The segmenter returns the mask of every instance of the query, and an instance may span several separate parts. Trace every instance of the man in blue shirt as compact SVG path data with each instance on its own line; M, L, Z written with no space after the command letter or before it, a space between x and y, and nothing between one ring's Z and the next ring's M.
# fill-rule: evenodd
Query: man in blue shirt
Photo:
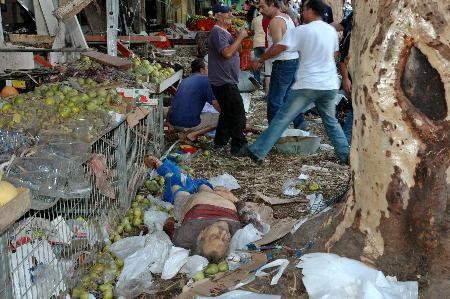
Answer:
M202 112L206 102L210 104L218 111L220 111L220 107L218 103L214 98L211 85L208 79L208 69L207 65L203 59L195 59L191 64L192 76L182 80L179 86L169 111L168 117L170 125L176 130L181 132L188 133L188 139L192 140L196 138L198 132L202 134L215 129L217 125L219 117L219 113Z

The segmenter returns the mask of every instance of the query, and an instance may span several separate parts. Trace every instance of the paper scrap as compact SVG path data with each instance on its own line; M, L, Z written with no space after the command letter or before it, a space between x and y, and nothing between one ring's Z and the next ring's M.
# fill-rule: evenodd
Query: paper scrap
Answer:
M258 191L255 194L263 200L268 203L272 205L286 204L296 202L299 200L295 198L290 198L286 199L274 197L269 197L265 195Z
M261 271L268 268L277 267L278 267L278 271L276 275L274 275L271 281L271 285L276 285L287 266L288 266L289 262L287 259L278 259L266 265L265 265L256 271L255 276L257 277L266 276L270 275L268 273Z

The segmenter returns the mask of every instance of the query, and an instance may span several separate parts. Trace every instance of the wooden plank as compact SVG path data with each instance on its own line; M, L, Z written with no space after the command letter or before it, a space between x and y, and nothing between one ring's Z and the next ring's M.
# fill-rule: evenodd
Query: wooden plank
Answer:
M0 234L7 230L9 226L26 213L31 207L31 194L29 189L22 188L18 188L19 194L12 200L4 205L0 207Z
M88 23L90 27L93 34L97 34L106 33L106 14L105 10L100 7L96 2L93 2L84 9L83 11L86 17Z
M129 42L134 43L142 43L159 42L163 42L167 40L167 37L163 36L139 36L135 35L137 36L118 36L118 40L125 43ZM85 40L88 42L106 42L107 40L107 36L105 35L85 35Z
M65 21L69 20L77 14L93 1L94 0L71 0L57 8L53 13L53 14L57 19Z
M53 44L55 37L53 37L46 35L41 35L21 34L9 34L9 41L12 43L18 43L32 45L47 45L51 46Z
M133 65L130 61L114 56L99 52L86 52L81 55L86 56L102 64L107 65L113 66L124 70L128 69Z
M55 36L58 30L58 20L53 16L51 12L54 10L53 2L50 0L39 0L40 7L42 11L45 22L47 26L48 31L50 36Z

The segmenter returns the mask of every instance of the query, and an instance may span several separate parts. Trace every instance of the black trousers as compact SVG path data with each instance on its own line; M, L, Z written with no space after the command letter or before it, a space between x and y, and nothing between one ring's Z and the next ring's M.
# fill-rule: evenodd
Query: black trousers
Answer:
M246 125L246 119L243 101L238 88L237 84L226 84L221 86L216 86L212 85L212 89L215 97L219 103L221 110L215 136L214 142L216 146L223 146L227 144L231 137L231 153L234 154L238 152L240 148L247 143L244 133Z

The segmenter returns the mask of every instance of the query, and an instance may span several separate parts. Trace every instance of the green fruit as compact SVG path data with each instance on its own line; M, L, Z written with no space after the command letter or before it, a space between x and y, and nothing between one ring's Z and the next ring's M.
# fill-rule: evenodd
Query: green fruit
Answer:
M135 218L133 222L133 226L138 227L140 226L142 222L141 218Z
M311 182L310 182L309 186L309 190L312 191L316 191L320 189L320 188L319 184L313 181Z
M120 268L122 268L124 265L124 260L123 260L119 258L115 261L117 267Z
M221 272L227 272L229 269L228 263L226 261L222 261L222 262L218 264L218 271Z
M84 291L81 287L77 286L78 287L73 288L72 293L72 297L73 299L80 298Z
M119 235L114 235L113 241L114 243L122 239L123 238Z
M128 224L124 226L124 231L127 232L131 232L132 228L130 224L128 222Z
M142 214L142 210L138 207L136 207L135 209L134 207L133 214L135 218L139 218Z
M17 97L14 99L14 104L19 105L23 104L25 100L25 98L23 97L19 97L21 96Z
M88 292L84 290L81 295L80 298L81 299L89 299L89 293Z
M213 263L209 263L207 267L204 272L206 273L204 274L210 275L214 275L219 272L218 265Z
M104 89L102 88L97 90L97 95L100 97L106 97L107 95L107 91Z
M204 272L202 271L200 271L196 273L193 278L195 280L193 281L198 281L204 279L205 277Z
M55 105L56 102L54 98L52 97L48 97L45 99L45 103L47 106L51 106Z
M93 111L98 109L98 107L95 103L91 102L86 105L86 109L89 111Z
M132 202L131 206L133 209L138 207L139 203L138 205L138 202L134 201L135 202Z
M108 290L104 292L102 292L103 299L111 299L113 298L113 294L112 290Z
M143 202L145 198L144 196L139 194L140 195L136 195L135 200L135 201L139 202Z
M121 234L122 234L124 229L122 225L118 225L116 228L116 233L120 235Z
M76 107L72 107L71 110L72 113L79 113L80 112L80 108Z
M160 176L158 179L158 182L160 186L164 186L165 181L164 177Z
M2 112L5 113L7 113L11 111L12 109L12 104L10 103L7 103L3 104L2 108Z
M210 154L211 153L207 150L206 150L204 151L203 152L203 156L208 157Z
M144 186L152 193L156 193L159 192L160 188L159 184L154 180L148 180L144 182Z

